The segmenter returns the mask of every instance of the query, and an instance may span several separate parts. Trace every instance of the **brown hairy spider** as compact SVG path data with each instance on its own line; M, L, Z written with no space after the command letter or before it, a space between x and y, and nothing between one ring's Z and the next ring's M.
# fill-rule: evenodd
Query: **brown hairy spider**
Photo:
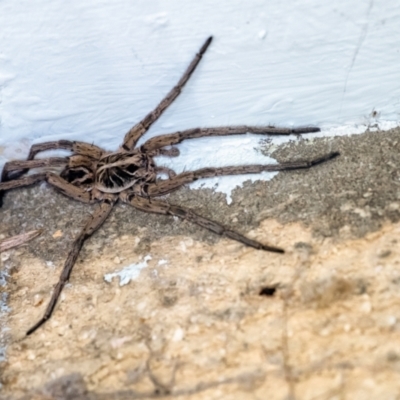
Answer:
M151 138L139 147L135 147L138 141L171 103L175 100L197 66L212 40L211 36L205 42L179 81L158 105L126 134L121 148L116 152L110 153L92 144L79 141L60 140L33 145L26 161L12 161L5 164L0 183L0 196L7 190L30 185L38 182L45 181L67 196L84 203L100 203L75 240L66 260L59 279L43 317L27 331L27 335L31 334L50 318L63 288L69 279L73 267L84 243L105 221L113 207L119 200L145 212L175 216L192 222L217 234L222 235L259 250L282 253L282 249L263 244L248 238L215 222L200 216L193 211L153 198L168 194L198 179L225 175L258 173L264 171L283 171L309 168L338 156L337 151L312 160L291 162L278 165L251 165L235 167L206 168L175 174L172 170L157 166L153 157L160 155L179 156L179 151L175 146L165 150L165 146L173 146L185 140L211 136L223 136L249 133L267 135L285 135L316 132L320 129L315 127L288 128L241 126L234 126L210 128L195 128ZM72 151L72 155L68 157L53 157L41 159L34 158L41 151L61 149ZM50 172L42 172L22 177L28 170L43 167L64 167L60 175ZM168 173L169 179L159 180L156 175L161 172Z

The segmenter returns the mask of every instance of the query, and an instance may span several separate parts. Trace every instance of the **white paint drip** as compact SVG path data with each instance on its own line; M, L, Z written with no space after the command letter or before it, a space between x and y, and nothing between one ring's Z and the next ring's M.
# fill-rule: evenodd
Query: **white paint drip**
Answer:
M107 274L104 275L104 280L109 283L115 278L119 278L120 280L119 286L123 286L129 283L130 281L138 278L142 269L148 266L148 261L153 258L149 255L144 257L142 262L131 264L116 272Z

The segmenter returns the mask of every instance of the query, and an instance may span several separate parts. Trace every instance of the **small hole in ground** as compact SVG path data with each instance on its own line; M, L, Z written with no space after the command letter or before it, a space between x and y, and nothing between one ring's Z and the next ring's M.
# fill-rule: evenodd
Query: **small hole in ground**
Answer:
M275 294L276 290L276 286L268 286L260 289L259 295L262 296L267 296L271 297Z

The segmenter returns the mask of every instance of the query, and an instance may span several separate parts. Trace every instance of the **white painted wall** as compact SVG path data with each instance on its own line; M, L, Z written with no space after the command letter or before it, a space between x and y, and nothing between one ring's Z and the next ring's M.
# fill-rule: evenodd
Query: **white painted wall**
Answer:
M142 0L85 1L41 0L1 0L0 8L0 167L9 159L25 157L32 143L63 138L90 141L111 150L116 149L127 130L155 106L176 82L205 39L212 34L214 41L183 93L152 128L147 137L192 127L246 124L290 126L295 125L318 125L330 134L362 131L371 120L370 115L375 110L383 127L398 125L400 106L400 5L386 0L335 0L328 2L317 0L228 0L192 2L177 0L156 1ZM181 145L182 159L176 170L197 168L201 163L217 165L246 162L256 163L269 161L252 150L260 139L247 136L243 142L233 138L203 139ZM237 146L245 147L248 152L235 154ZM235 179L226 183L227 189L241 180ZM211 159L203 158L206 151Z

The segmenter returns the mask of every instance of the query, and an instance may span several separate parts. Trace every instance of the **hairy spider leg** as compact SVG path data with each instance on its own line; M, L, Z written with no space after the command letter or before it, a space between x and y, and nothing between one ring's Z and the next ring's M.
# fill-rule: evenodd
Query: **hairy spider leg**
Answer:
M48 167L60 167L64 166L68 164L69 158L67 157L52 157L50 158L39 159L33 160L28 160L24 161L18 160L11 161L6 163L4 167L8 173L15 171L19 171L22 169L30 170L29 169Z
M81 202L86 203L93 203L97 201L92 195L92 193L71 184L62 178L60 176L50 172L46 172L30 175L25 177L4 182L0 182L0 195L5 191L16 188L28 186L42 181L45 181L56 188L56 190L69 197Z
M81 155L88 156L94 159L100 159L105 152L104 150L97 146L84 142L76 141L61 140L57 141L47 142L36 144L31 146L27 161L33 160L37 154L44 151L61 149L70 151L76 154ZM2 173L2 182L12 179L17 179L31 168L36 168L33 163L30 167L28 163L26 166L21 165L22 170L17 173L15 166L17 162L23 162L21 161L13 161L5 163ZM48 158L51 160L61 160L61 158ZM14 172L13 176L8 176L9 172Z
M265 171L281 171L303 169L308 169L339 156L339 152L333 152L308 161L299 161L276 164L237 166L232 166L217 168L203 168L198 170L185 172L177 175L173 178L152 183L144 186L144 194L150 197L155 197L167 194L172 192L184 185L195 181L199 179L220 176L245 174L258 173Z
M104 222L108 216L118 198L117 196L109 196L109 198L100 203L94 213L87 222L80 234L75 240L66 260L58 282L55 287L49 303L42 318L33 326L28 330L26 334L29 335L35 331L50 318L55 307L58 299L66 283L68 282L70 275L79 253L84 243Z
M147 131L150 127L161 115L165 110L178 96L196 68L211 42L213 37L209 37L200 49L178 82L157 106L155 109L148 114L137 124L131 128L125 136L122 148L127 151L133 150L137 142Z
M213 232L213 233L230 238L251 247L261 250L279 253L284 253L284 250L279 248L265 245L257 241L248 238L235 231L228 229L216 222L201 216L189 209L174 205L169 204L165 202L157 200L152 200L141 197L134 194L121 193L120 196L121 200L144 212L168 215L175 216L187 220Z
M154 137L148 140L140 147L143 152L152 151L167 146L178 144L185 140L199 138L203 137L222 136L237 135L249 133L264 135L281 135L288 136L286 135L320 132L320 129L316 127L288 128L280 128L268 126L263 127L247 126L234 126L230 127L221 127L199 128L195 128L169 134L162 135Z
M56 141L47 142L36 144L32 146L27 160L32 159L40 152L57 149L61 149L68 150L76 154L88 156L92 158L97 159L101 158L105 152L102 148L90 143L79 141L60 140Z
M99 159L106 152L98 146L84 142L78 141L60 140L58 141L54 141L37 144L31 146L27 161L31 161L38 153L49 150L55 150L59 149L68 150L77 154L88 156L95 159ZM18 161L12 161L6 163L3 168L0 182L6 182L13 179L17 179L29 171L30 168L36 168L33 163L31 167L27 164L26 166L21 165L22 170L15 169L15 166ZM0 208L2 205L2 201L4 193L0 192ZM45 165L48 166L58 166L56 165ZM57 158L49 158L53 160ZM11 176L9 172L13 172Z

